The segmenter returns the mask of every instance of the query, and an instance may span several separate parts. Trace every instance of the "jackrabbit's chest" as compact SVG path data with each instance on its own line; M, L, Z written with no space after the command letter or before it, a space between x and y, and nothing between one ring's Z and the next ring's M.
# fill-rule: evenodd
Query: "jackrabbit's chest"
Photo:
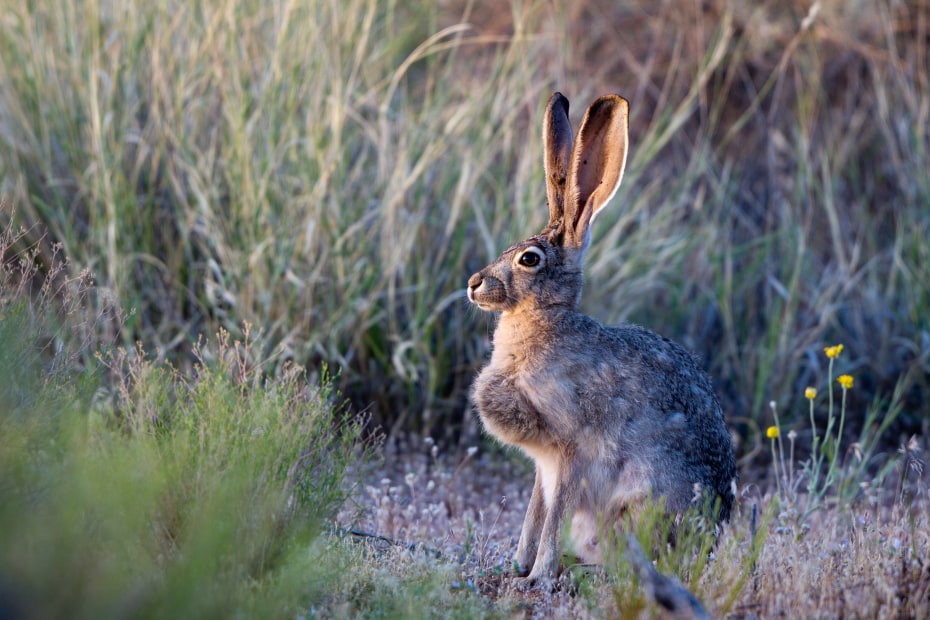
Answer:
M573 425L572 420L577 407L575 386L566 376L556 372L539 372L529 375L510 368L500 369L491 364L482 371L474 385L474 401L487 431L505 443L520 445L535 443L547 444L570 436Z

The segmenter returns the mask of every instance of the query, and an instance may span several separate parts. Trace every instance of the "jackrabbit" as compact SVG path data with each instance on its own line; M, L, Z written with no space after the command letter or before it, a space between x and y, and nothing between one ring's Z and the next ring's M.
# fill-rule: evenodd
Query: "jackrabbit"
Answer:
M582 289L582 268L594 218L616 192L624 170L628 144L628 102L617 94L600 97L587 109L574 148L566 97L554 92L548 103L543 124L549 222L542 232L510 247L498 259L468 279L467 298L485 311L500 312L491 359L475 381L472 394L485 430L503 443L520 447L536 464L535 482L514 560L529 585L556 577L560 557L559 542L566 519L570 519L571 552L582 561L600 563L604 557L598 542L598 524L615 524L651 499L663 498L667 510L676 515L693 505L717 511L710 518L728 520L734 499L736 466L731 440L711 382L687 350L638 325L607 327L576 311Z

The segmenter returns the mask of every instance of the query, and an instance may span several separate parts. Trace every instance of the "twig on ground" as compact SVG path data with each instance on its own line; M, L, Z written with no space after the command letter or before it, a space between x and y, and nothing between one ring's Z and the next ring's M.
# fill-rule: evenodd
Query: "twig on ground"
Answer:
M420 544L396 540L385 536L368 532L353 528L350 529L338 528L334 532L340 536L349 536L352 541L359 542L366 542L370 546L380 551L383 551L390 547L401 547L410 552L415 552L419 551L424 553L435 559L443 559L444 555L438 550Z
M627 555L632 566L642 580L650 597L659 605L670 612L671 616L683 620L709 620L709 616L700 601L674 577L662 575L646 557L635 535L627 534Z

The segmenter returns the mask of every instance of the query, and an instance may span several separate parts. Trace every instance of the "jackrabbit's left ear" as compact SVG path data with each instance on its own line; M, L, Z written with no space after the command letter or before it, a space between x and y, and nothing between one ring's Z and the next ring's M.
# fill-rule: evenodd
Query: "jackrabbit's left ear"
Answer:
M586 111L580 130L575 142L567 177L564 198L565 233L563 245L584 251L590 243L590 227L595 217L614 195L621 182L626 162L628 147L628 101L617 95L607 95L596 100Z
M546 230L557 231L562 225L563 221L566 184L571 159L572 131L568 115L570 102L559 92L555 92L550 98L546 107L543 132L544 148L544 163L547 186L547 195L549 211L549 222Z

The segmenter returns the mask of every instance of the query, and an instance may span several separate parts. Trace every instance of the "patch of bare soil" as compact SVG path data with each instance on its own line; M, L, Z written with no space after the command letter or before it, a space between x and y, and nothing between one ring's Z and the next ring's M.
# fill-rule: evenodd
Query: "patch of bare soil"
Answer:
M428 438L408 437L385 447L383 463L360 484L353 503L345 508L340 516L340 524L355 523L350 529L354 540L378 548L392 546L406 553L383 553L383 561L403 563L407 555L412 565L417 563L417 554L458 565L460 579L453 580L449 586L478 592L516 617L535 618L567 617L582 618L594 615L587 602L570 583L567 574L554 592L520 591L515 588L511 564L533 483L533 467L521 457L472 447L459 456L447 454Z
M445 452L429 439L410 437L384 447L384 461L363 476L352 501L339 515L340 525L351 533L351 539L375 551L368 557L400 576L415 571L444 571L443 588L482 595L489 613L524 618L556 618L653 617L665 613L648 600L642 585L599 568L566 571L554 591L520 591L515 587L511 565L533 481L533 467L521 457L478 445L457 455ZM920 471L904 468L905 479L892 480L884 491L864 485L861 495L848 507L829 503L799 524L796 512L744 477L733 518L721 535L707 567L692 583L692 590L712 617L743 618L792 617L930 617L930 506L927 480ZM755 505L756 526L767 534L755 560L750 545Z

